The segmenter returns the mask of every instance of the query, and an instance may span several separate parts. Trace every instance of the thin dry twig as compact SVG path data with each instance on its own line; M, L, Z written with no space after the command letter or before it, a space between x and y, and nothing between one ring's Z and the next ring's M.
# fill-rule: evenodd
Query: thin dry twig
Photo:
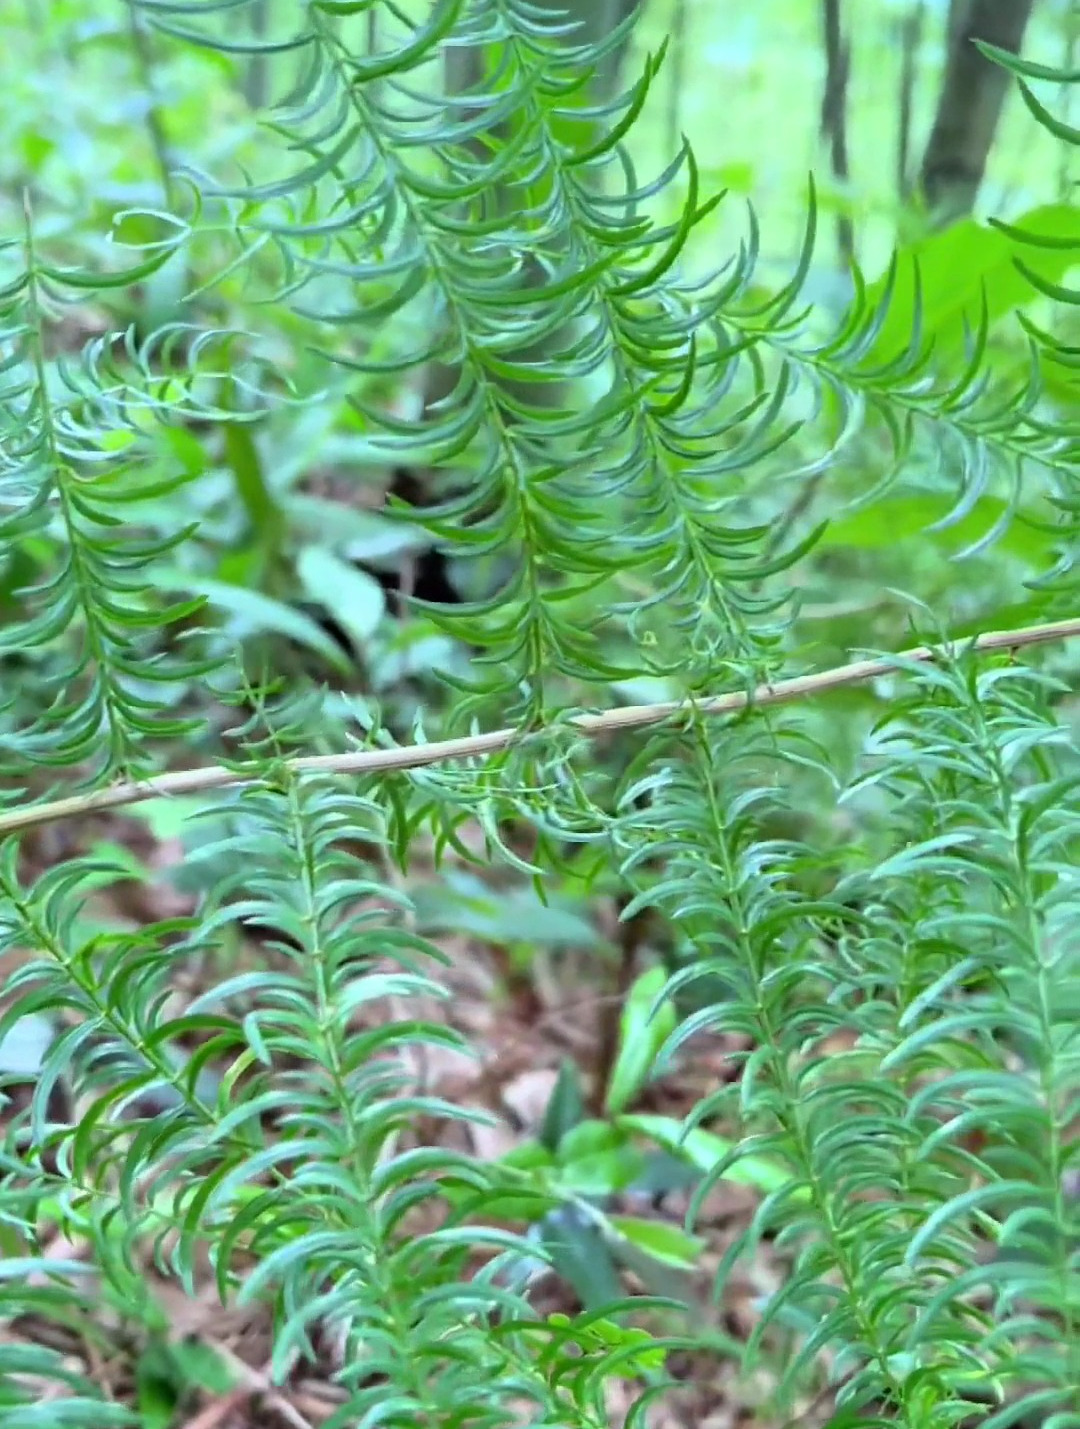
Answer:
M207 1341L220 1357L228 1363L243 1381L243 1387L248 1395L259 1394L269 1407L295 1429L313 1429L311 1422L297 1410L283 1391L275 1385L269 1373L258 1369L246 1363L225 1344L216 1340Z
M233 1390L209 1403L186 1422L183 1429L218 1429L232 1415L241 1408L250 1396L250 1392L246 1387Z
M757 687L751 692L731 692L709 698L627 706L572 718L570 727L589 738L621 730L649 727L683 714L728 715L753 707L786 703L896 672L901 662L926 663L970 649L981 653L1004 651L1080 636L1080 617L1006 631L988 632L971 639L918 647L893 655L879 656ZM0 815L0 836L89 813L126 806L155 798L177 796L266 781L265 768L214 765L175 771L141 781L126 781L109 787L17 809ZM452 760L474 758L500 752L537 735L541 731L504 728L485 733L408 746L293 758L284 764L295 773L352 774L363 775L412 769Z

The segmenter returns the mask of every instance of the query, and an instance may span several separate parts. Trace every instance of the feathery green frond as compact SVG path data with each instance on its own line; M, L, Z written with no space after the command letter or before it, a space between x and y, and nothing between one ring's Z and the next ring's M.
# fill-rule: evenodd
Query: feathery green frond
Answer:
M139 343L132 332L88 339L77 360L49 353L53 327L87 287L103 292L145 280L170 259L180 240L157 243L148 259L108 276L58 268L41 257L29 219L20 264L3 295L3 390L0 394L0 501L4 542L57 541L56 567L31 569L14 596L19 614L0 635L0 650L29 659L42 648L41 712L28 719L16 700L6 700L6 726L0 738L9 770L21 779L28 765L68 768L85 762L89 782L153 768L152 741L179 736L192 726L174 715L175 690L206 672L201 659L162 652L158 631L188 621L199 601L166 602L156 597L143 574L187 538L186 528L161 538L140 527L140 504L168 496L176 498L186 478L180 463L151 480L142 475L148 438L159 421L230 420L213 397L229 363L229 334L171 325Z
M305 0L131 0L133 45L144 80L160 54L211 55L258 111L259 130L193 150L155 180L186 213L120 213L114 229L140 235L126 269L32 222L3 251L0 413L1 756L12 803L39 798L41 769L81 790L206 756L243 769L244 785L192 784L161 845L184 865L185 916L109 921L92 900L132 874L109 853L44 856L13 837L0 848L0 1046L25 1018L49 1017L55 1034L22 1101L0 1097L0 1315L52 1317L77 1304L78 1265L48 1260L48 1227L81 1242L109 1293L134 1295L146 1260L186 1290L271 1308L275 1382L335 1337L340 1397L331 1425L607 1426L619 1376L636 1380L628 1424L647 1422L665 1352L696 1342L665 1290L578 1314L542 1314L533 1293L552 1217L607 1233L610 1213L554 1159L528 1165L473 1156L467 1131L480 1116L425 1084L424 1050L471 1051L440 1010L451 995L440 950L417 931L406 879L418 859L485 868L496 900L513 880L610 887L627 922L650 910L657 929L623 959L661 951L670 965L662 1070L711 1037L733 1071L687 1120L723 1152L698 1159L691 1220L730 1173L770 1167L755 1213L722 1253L716 1295L768 1238L783 1276L757 1303L741 1369L770 1368L767 1411L783 1423L823 1389L840 1424L1080 1423L1077 1154L1080 1054L1075 893L1080 777L1061 669L946 640L1012 582L1071 599L1080 509L1076 424L1053 379L1076 368L1067 204L1045 226L1000 225L1021 286L1019 336L1001 356L1004 301L956 302L952 347L933 326L918 253L901 255L877 283L854 271L842 311L815 302L817 198L786 278L765 261L753 210L741 245L702 272L719 206L688 140L647 176L634 155L664 54L613 100L596 78L629 37L633 17L595 41L539 0ZM849 555L818 548L829 517L890 492L933 507L931 530L987 515L964 555L982 561L1022 518L1031 545L938 618L942 649L870 667L876 681L806 681L821 710L786 704L769 684L802 665L803 605L833 598ZM400 463L430 504L390 500L389 518L465 566L459 600L403 599L417 625L384 619L383 587L352 565L368 492ZM347 689L289 691L278 707L248 670L247 624L201 630L199 588L303 639ZM85 1375L0 1338L0 1408L29 1425L39 1379L62 1390L40 1423L94 1428L127 1420ZM515 726L437 767L333 773L296 756L391 743L480 724ZM313 549L290 525L303 499L331 513L319 607L346 634L349 654L296 601ZM916 575L886 622L856 598L852 644L897 646L909 608L934 606ZM408 664L415 632L454 641L444 709ZM640 709L586 741L580 711L656 698L672 717L639 740ZM1028 113L1064 143L1077 137L1035 94L1046 68L995 53L1019 74ZM169 279L164 317L132 321L131 295ZM146 150L168 168L167 104L155 97ZM103 304L85 341L62 326L90 297ZM371 651L395 657L400 679L368 678ZM350 620L342 606L372 586L374 618ZM723 690L748 693L721 717L698 702Z

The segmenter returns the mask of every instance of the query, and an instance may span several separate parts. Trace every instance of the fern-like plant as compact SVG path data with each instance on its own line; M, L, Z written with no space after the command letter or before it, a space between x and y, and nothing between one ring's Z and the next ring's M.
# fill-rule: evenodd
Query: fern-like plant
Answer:
M697 1106L686 1131L719 1126L733 1141L696 1186L690 1221L717 1182L764 1162L775 1178L717 1270L716 1295L767 1236L786 1267L737 1366L774 1373L763 1416L795 1413L824 1385L834 1425L1080 1424L1080 1026L1076 875L1080 766L1064 695L1075 663L1026 651L1074 632L1071 614L1080 504L1075 425L1047 381L1076 363L1059 311L1075 298L1035 260L1070 253L1080 232L1008 229L1029 287L1020 378L990 343L991 303L971 312L961 360L926 338L918 295L896 341L903 266L855 291L839 322L808 302L816 210L790 277L770 284L752 215L743 246L701 275L715 208L688 144L655 177L637 174L632 149L663 61L655 54L614 102L591 79L627 42L629 25L592 44L537 0L305 0L132 0L120 47L148 87L147 157L156 156L168 202L117 213L110 246L50 230L44 196L31 194L4 251L0 536L4 561L0 1042L45 1015L54 1029L28 1090L10 1075L0 1162L0 1318L5 1326L88 1320L102 1286L134 1303L146 1259L193 1297L211 1276L222 1298L272 1306L277 1383L331 1336L339 1349L334 1426L607 1426L613 1383L637 1382L633 1422L649 1423L667 1351L704 1344L677 1304L640 1295L575 1318L541 1313L531 1289L529 1224L570 1208L610 1230L605 1211L524 1162L488 1163L423 1139L419 1128L472 1115L420 1084L414 1053L429 1043L469 1051L432 1008L445 995L439 949L416 933L399 874L422 849L487 865L547 884L588 853L631 917L653 909L673 954L665 1000L719 986L676 1023L655 1070L677 1063L694 1037L730 1035L737 1076ZM448 698L424 706L351 700L334 687L268 679L280 645L247 643L268 622L340 665L340 651L287 598L303 572L288 524L303 508L272 425L283 412L314 422L311 466L346 432L356 461L423 472L430 503L391 509L400 527L461 560L465 601L411 603L426 632L449 637ZM1038 548L1032 588L928 614L919 580L879 633L893 652L913 619L933 647L815 673L800 592L831 578L822 511L889 520L903 502L926 502L947 525L987 512L975 560L1024 522ZM42 853L41 828L152 799L179 806L193 843L191 915L117 926L96 917L92 894L131 873L114 852ZM38 1337L0 1336L0 1401L5 1429L128 1424L130 1409ZM169 139L170 101L151 73L201 52L267 103L254 128L236 104L233 149L188 165ZM151 332L121 322L132 292L172 283L173 313ZM1077 142L1031 87L1058 76L1000 54L1015 71L1034 120ZM347 634L362 591L340 545L329 568ZM92 295L106 317L84 344L60 341L65 314ZM447 94L439 59L467 46L476 82ZM448 397L419 408L423 374L436 363L455 375ZM263 935L263 961L236 956L252 928ZM193 431L219 446L216 464L199 464Z

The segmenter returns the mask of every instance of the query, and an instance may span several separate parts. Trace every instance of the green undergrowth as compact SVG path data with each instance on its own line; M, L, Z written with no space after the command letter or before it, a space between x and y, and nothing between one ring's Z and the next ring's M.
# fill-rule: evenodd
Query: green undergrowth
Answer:
M1073 647L1035 642L1030 627L1074 615L1080 503L1075 422L1077 208L1046 202L997 226L965 221L910 246L837 317L809 299L822 273L812 185L801 251L777 284L751 209L738 247L713 252L724 199L706 187L690 145L676 143L659 172L638 173L633 143L662 52L606 95L593 76L623 52L623 30L590 41L533 0L132 1L122 16L66 5L20 37L38 80L70 78L80 45L100 96L11 148L26 202L5 206L0 383L0 918L4 979L0 1002L0 1403L5 1429L178 1424L194 1393L225 1394L236 1381L215 1357L172 1343L146 1277L267 1312L275 1384L313 1360L336 1379L330 1426L606 1426L633 1396L629 1423L648 1424L686 1353L704 1356L768 1424L826 1405L829 1425L1080 1425L1078 789ZM640 928L601 1085L564 1065L540 1124L495 1160L465 1150L477 1113L416 1078L425 1047L475 1054L454 1020L448 933L503 950L509 979L571 948L609 970L615 950L597 911ZM749 1338L701 1327L702 1207L725 1184L751 1194L753 1210L707 1265L711 1308L767 1253ZM134 1388L115 1392L39 1327L90 1323L103 1300L121 1317L143 1306ZM940 651L718 717L702 701L925 642ZM683 1118L647 1099L703 1047L722 1048L730 1074ZM1014 72L1033 127L1074 145L1052 95L1064 77L998 54ZM514 738L387 770L353 757L510 727ZM78 129L130 136L106 182L56 157ZM161 915L119 916L104 894L140 882L171 890ZM146 780L198 767L233 769L176 795ZM678 711L619 729L618 709L667 699ZM566 1309L545 1309L536 1291L546 1267L567 1287ZM1015 649L978 650L968 636L1014 630ZM655 1209L672 1189L686 1194L686 1219Z

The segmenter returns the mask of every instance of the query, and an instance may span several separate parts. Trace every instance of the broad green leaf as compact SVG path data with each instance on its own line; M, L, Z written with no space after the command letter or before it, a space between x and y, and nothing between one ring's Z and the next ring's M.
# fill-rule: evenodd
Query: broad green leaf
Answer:
M636 1246L662 1262L683 1268L692 1268L697 1264L704 1242L699 1238L688 1235L677 1227L662 1221L625 1216L608 1216L608 1223L620 1234Z
M652 1114L630 1114L620 1116L616 1125L648 1137L674 1154L683 1156L705 1174L709 1173L732 1151L735 1142L700 1128L687 1129L675 1118ZM724 1173L724 1179L753 1187L767 1194L778 1190L789 1183L791 1176L781 1165L759 1155L748 1155L734 1162Z
M224 452L226 464L233 475L236 491L248 517L253 541L260 549L264 562L272 560L279 548L285 529L284 514L266 482L253 431L247 423L233 422L224 425Z
M605 1108L610 1115L618 1114L628 1105L650 1077L659 1050L676 1025L677 1015L674 1005L667 999L658 1002L668 979L666 969L657 965L637 978L626 999L621 1018L619 1047L606 1095Z
M583 1119L585 1107L578 1070L572 1060L564 1059L561 1064L556 1082L546 1108L540 1133L540 1142L552 1152L556 1151L565 1135Z
M131 807L127 814L146 823L155 840L163 842L178 838L190 830L195 815L207 808L206 799L192 796L173 796L146 800Z
M700 1171L684 1157L678 1156L664 1149L649 1149L646 1153L640 1175L635 1178L632 1188L635 1194L651 1198L664 1197L672 1193L689 1190L696 1186L702 1177Z
M453 872L448 874L444 885L418 888L414 896L417 923L423 932L448 931L468 932L498 945L517 943L552 947L565 946L596 947L600 941L596 928L564 900L543 903L531 888L493 891L489 885L469 875Z
M621 1360L617 1371L620 1378L634 1378L642 1372L657 1371L663 1368L666 1352L664 1347L654 1347L654 1339L648 1332L636 1327L624 1327L607 1318L594 1318L586 1325L573 1327L573 1338L586 1349L594 1346L609 1349L618 1349L628 1346L638 1347L632 1359ZM560 1311L547 1317L550 1324L562 1328L571 1328L571 1318Z
M563 1198L556 1189L558 1171L552 1154L537 1140L527 1140L518 1144L497 1159L497 1164L514 1173L512 1191L499 1190L478 1199L470 1189L447 1182L441 1190L448 1203L458 1208L475 1203L475 1214L488 1221L535 1224L561 1205Z
M626 1133L607 1121L589 1119L578 1123L562 1137L557 1150L558 1173L557 1184L565 1190L582 1195L602 1197L626 1188L636 1181L644 1170L645 1158L631 1142Z
M227 613L229 617L226 628L239 639L269 633L285 636L320 655L330 665L341 673L350 673L352 666L344 651L315 621L301 611L260 592L197 575L166 570L155 573L155 584L159 589L194 593L205 597L209 605Z
M541 1239L557 1272L573 1287L586 1309L593 1310L606 1306L621 1298L622 1289L609 1246L596 1226L582 1222L573 1208L563 1208L546 1216L541 1229Z
M232 1367L213 1346L194 1339L185 1339L169 1345L169 1355L177 1370L179 1384L185 1388L196 1385L216 1395L224 1395L237 1384L237 1376Z
M521 1170L529 1170L556 1167L556 1161L549 1149L540 1140L526 1140L518 1144L499 1158L501 1164Z
M887 361L908 350L915 323L917 290L920 294L921 331L924 342L931 341L938 355L961 352L966 322L973 331L978 329L984 297L988 324L1040 297L1038 292L1016 267L1018 259L1045 280L1061 279L1080 258L1080 210L1069 204L1048 204L1032 210L1016 219L1014 227L1035 238L1076 240L1076 247L1039 248L968 217L899 251L895 283L889 308L872 347L872 359ZM866 298L872 308L886 291L887 274L868 286Z
M562 1162L555 1184L560 1188L581 1196L604 1198L626 1189L636 1181L644 1166L644 1155L632 1145L626 1145Z
M362 653L376 630L385 612L385 596L382 588L374 577L338 557L325 547L312 545L302 549L297 559L297 573L308 596L324 608L349 635L358 653Z
M172 1423L178 1407L179 1398L176 1385L165 1361L163 1352L156 1346L152 1346L140 1356L135 1370L136 1396L142 1429L167 1429Z
M583 1157L612 1150L626 1144L627 1137L608 1121L596 1119L590 1119L578 1122L563 1135L557 1148L557 1158L561 1164Z
M975 509L951 521L947 519L956 506L955 498L928 494L886 499L830 521L819 541L817 550L844 547L867 551L891 549L903 541L918 541L952 554L969 550L992 533L994 550L1007 553L1025 561L1033 568L1050 566L1053 556L1051 537L1027 523L1017 513L1011 516L1006 501L988 496L981 497Z

